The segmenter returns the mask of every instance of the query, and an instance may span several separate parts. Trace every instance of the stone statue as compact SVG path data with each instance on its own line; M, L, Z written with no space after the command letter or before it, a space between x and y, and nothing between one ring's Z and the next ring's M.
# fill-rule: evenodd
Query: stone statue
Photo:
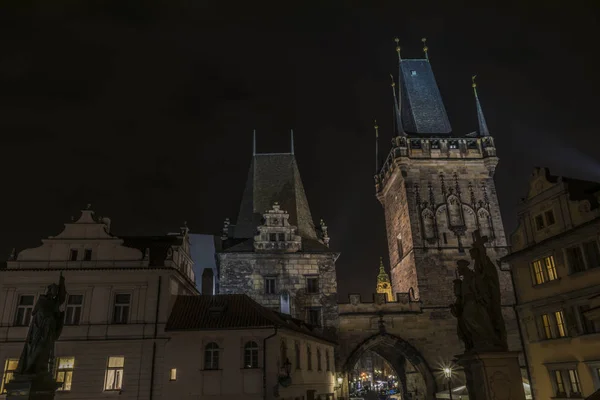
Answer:
M484 244L488 238L479 236L479 231L475 231L476 239L470 252L471 257L475 263L473 271L467 266L471 263L466 260L458 260L457 265L458 275L463 278L454 281L454 290L456 298L456 302L450 306L451 312L458 320L458 336L464 342L466 351L476 351L480 352L493 351L507 351L506 331L501 311L499 280L497 271L495 266L487 256Z
M51 372L54 355L54 348L55 342L61 334L64 318L64 311L59 310L66 300L65 280L61 272L59 280L59 284L54 284L49 285L45 294L40 296L33 310L31 323L23 350L19 360L17 369L14 375L38 375L47 374Z

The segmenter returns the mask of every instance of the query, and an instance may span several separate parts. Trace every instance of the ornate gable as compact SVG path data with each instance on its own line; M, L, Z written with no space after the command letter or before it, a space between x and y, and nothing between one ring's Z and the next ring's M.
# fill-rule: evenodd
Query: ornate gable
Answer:
M254 250L260 252L285 252L289 253L301 250L302 240L300 235L296 235L297 227L289 224L290 217L288 213L280 209L279 203L275 202L271 210L269 210L263 215L264 223L257 227L258 233L254 238Z
M545 191L553 187L557 183L550 182L547 177L549 175L549 171L545 168L535 168L531 176L529 184L529 189L527 199L531 199Z

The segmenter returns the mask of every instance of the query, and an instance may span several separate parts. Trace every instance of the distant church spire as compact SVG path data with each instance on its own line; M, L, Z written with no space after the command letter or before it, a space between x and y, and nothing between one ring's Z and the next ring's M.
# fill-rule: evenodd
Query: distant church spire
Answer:
M394 105L396 120L398 135L401 136L405 136L406 134L403 128L401 113L402 108L401 107L402 91L401 93L402 87L401 80L402 78L401 73L402 75L401 69L399 69L400 73L399 78L400 82L398 86L398 97L396 94L396 86L393 75L391 73L390 75L392 82L391 86L392 86L394 101ZM402 60L400 51L401 49L399 45L399 39L395 37L394 41L396 42L396 51L398 55L399 67Z
M386 295L386 300L389 302L393 301L393 297L391 283L389 276L385 270L382 257L380 257L379 272L377 279L377 285L376 292L381 293Z
M477 85L475 81L476 75L472 75L472 85L474 93L476 104L478 121L479 129L479 136L489 136L489 132L483 111L478 96L477 89Z
M426 60L429 61L428 50L428 46L426 44L427 38L422 38L421 40L423 44L423 51L425 55Z

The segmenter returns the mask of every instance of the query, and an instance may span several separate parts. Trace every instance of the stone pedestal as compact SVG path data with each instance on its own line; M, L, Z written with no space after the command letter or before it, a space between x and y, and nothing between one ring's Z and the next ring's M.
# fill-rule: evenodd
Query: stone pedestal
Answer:
M15 375L12 381L11 381L5 385L7 392L6 400L53 400L56 390L61 385L56 383L56 382L51 374L40 374L38 375Z
M467 388L469 392L469 400L525 400L525 394L523 386L521 371L519 363L518 352L490 352L488 353L474 353L457 356L459 365L463 366L467 381Z

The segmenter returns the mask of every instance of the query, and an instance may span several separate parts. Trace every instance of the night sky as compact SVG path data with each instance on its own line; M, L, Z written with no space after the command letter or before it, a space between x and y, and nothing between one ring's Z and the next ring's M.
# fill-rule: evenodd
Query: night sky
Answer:
M373 293L379 256L387 253L383 211L374 194L374 119L378 120L383 151L388 152L393 120L389 73L398 74L393 38L399 36L403 58L422 58L420 38L427 36L431 62L456 136L477 129L470 77L477 73L479 94L501 160L495 176L507 232L514 230L518 200L526 193L528 177L534 165L549 165L553 173L600 180L598 133L599 62L597 39L600 35L598 2L571 1L567 10L560 1L530 1L487 3L379 1L371 2L340 1L294 2L296 9L283 6L290 2L129 1L37 2L4 1L0 7L0 131L3 210L0 228L0 254L40 244L40 239L59 233L65 223L89 202L99 215L111 217L114 234L159 234L177 230L185 220L196 233L219 233L225 216L235 220L252 155L252 128L257 130L258 152L289 152L289 129L294 128L296 155L314 219L324 218L330 227L331 247L342 252L337 264L340 296L352 292Z

